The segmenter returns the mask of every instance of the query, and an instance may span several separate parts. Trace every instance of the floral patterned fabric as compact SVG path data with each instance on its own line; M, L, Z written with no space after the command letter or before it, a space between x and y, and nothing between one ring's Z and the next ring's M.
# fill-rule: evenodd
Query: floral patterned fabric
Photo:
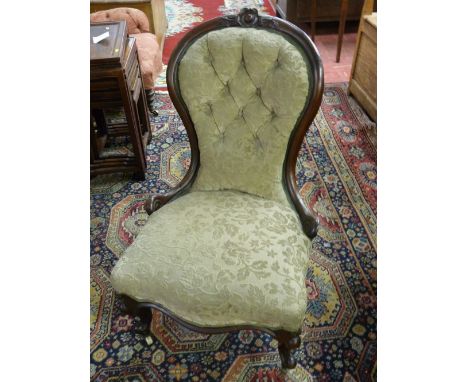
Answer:
M200 168L193 188L199 190L215 190L236 189L289 205L283 188L282 179L283 164L290 135L305 105L309 90L309 76L307 64L300 50L280 34L265 30L249 28L226 28L210 32L200 38L188 49L179 66L179 81L181 92L197 132L200 154Z
M289 207L248 194L231 191L213 192L192 192L166 205L151 216L133 243L126 251L113 270L111 280L116 291L130 296L137 300L158 303L190 322L200 326L253 325L275 329L300 330L304 318L307 302L305 279L309 260L310 240L304 235L296 214Z

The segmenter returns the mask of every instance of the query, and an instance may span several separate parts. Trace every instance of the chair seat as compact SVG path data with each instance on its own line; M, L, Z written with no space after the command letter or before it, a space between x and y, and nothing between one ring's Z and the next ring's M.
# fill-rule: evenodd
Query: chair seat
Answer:
M111 280L116 291L139 301L160 304L184 320L201 327L243 325L298 331L302 325L307 303L305 280L308 265L310 241L303 233L296 213L290 207L248 194L234 191L200 191L187 194L169 203L151 215L133 243L127 249L112 271Z

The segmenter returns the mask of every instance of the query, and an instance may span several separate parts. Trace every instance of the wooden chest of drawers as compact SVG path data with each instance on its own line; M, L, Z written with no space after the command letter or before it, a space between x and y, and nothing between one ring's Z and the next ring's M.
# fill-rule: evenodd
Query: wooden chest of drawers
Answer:
M374 121L377 119L377 13L370 14L372 15L363 16L359 30L349 85L349 91L356 99Z

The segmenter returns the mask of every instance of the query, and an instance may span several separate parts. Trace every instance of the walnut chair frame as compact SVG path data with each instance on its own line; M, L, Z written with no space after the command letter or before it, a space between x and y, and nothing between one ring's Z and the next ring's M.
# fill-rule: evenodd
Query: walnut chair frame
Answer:
M312 240L317 234L318 224L317 220L300 197L297 186L295 170L298 153L306 133L317 113L322 99L324 83L322 63L318 51L309 37L300 29L291 23L276 17L258 15L258 10L244 8L239 14L215 18L199 25L186 34L173 52L167 68L167 81L170 97L186 128L191 148L191 162L188 171L177 187L163 195L152 195L145 204L146 211L150 215L169 202L182 195L188 191L196 178L200 162L200 155L196 131L188 110L180 91L178 77L178 69L180 61L191 44L206 33L216 30L229 27L256 28L271 30L282 35L286 38L295 42L302 50L306 60L310 66L309 90L307 100L300 116L290 135L288 146L283 165L283 184L286 193L299 216L304 233ZM139 302L126 295L121 295L126 308L132 315L139 316L147 331L150 325L152 314L151 309L157 309L189 329L209 334L222 333L247 329L260 330L269 334L277 339L282 368L293 369L297 364L292 351L300 346L300 332L295 333L284 330L274 330L251 326L199 327L189 323L161 305L150 302Z

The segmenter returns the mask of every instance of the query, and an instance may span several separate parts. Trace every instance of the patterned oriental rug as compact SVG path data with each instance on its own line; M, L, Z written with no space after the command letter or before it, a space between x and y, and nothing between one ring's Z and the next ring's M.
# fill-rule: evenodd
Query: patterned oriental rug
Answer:
M190 331L157 311L153 316L153 344L148 345L143 336L135 334L135 319L124 313L122 304L110 285L109 276L114 265L125 249L132 242L147 219L143 206L148 194L167 191L181 180L190 163L190 151L185 130L167 95L159 95L160 116L152 119L154 137L148 149L149 166L146 181L132 182L130 175L117 174L95 177L91 183L91 373L92 381L240 381L244 382L291 381L371 381L376 379L376 149L369 135L372 124L353 100L347 97L344 84L326 85L322 107L303 144L297 166L298 181L302 196L319 217L320 227L310 258L310 268L308 278L309 302L303 329L302 347L296 353L300 364L286 375L280 373L276 340L261 332L249 331L212 335Z
M298 182L302 196L320 220L319 232L310 255L310 266L307 281L309 303L303 327L302 345L296 353L298 367L284 374L281 370L276 340L259 331L245 331L214 335L191 331L156 310L153 314L152 343L148 344L143 336L136 333L137 320L124 312L122 303L111 287L109 277L112 268L127 246L131 244L148 217L142 206L150 193L166 192L181 180L190 163L190 151L185 129L165 89L165 79L163 75L158 82L158 117L150 116L154 136L148 148L148 168L146 181L134 182L129 175L115 174L96 177L91 182L91 233L90 238L91 266L90 289L91 297L90 348L92 381L147 382L172 381L220 381L227 382L376 381L376 297L377 293L376 222L376 160L375 127L352 98L347 97L345 84L326 85L322 106L303 143L297 166ZM218 16L223 10L223 0L166 0L171 36L166 39L165 59L182 35L202 18ZM122 119L120 112L108 112L108 119ZM269 2L262 10L271 11Z

